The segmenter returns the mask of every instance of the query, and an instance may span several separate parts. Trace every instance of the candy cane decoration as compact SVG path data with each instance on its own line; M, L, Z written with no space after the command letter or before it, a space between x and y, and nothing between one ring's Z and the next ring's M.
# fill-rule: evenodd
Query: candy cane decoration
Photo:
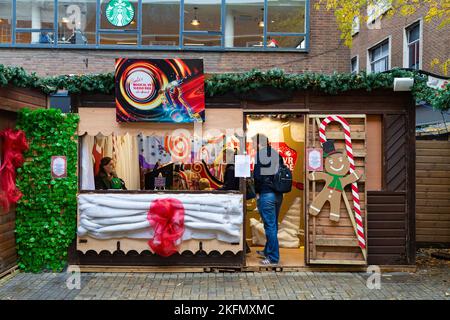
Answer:
M319 130L320 143L323 144L327 139L325 133L326 126L332 121L339 122L343 126L345 139L346 148L346 152L349 160L350 166L350 173L353 173L355 170L355 166L352 146L349 123L341 116L336 116L332 115L327 117L322 121L320 125ZM355 215L355 219L357 224L357 236L359 245L361 249L365 249L366 246L363 226L360 208L359 190L356 181L352 185L352 192Z

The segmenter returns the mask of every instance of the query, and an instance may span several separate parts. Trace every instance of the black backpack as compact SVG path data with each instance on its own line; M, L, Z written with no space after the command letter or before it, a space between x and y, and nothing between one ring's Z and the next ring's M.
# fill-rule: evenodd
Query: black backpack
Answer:
M279 166L278 170L273 177L272 184L272 188L275 192L282 193L287 193L291 191L292 187L292 174L289 168L283 163L282 162Z

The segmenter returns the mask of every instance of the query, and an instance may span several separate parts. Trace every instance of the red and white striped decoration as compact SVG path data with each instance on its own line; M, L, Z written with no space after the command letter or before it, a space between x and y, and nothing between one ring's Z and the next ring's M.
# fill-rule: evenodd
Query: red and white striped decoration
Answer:
M326 126L331 122L335 121L339 123L343 126L345 139L346 148L346 152L350 163L350 173L353 173L355 170L355 166L352 146L349 123L342 116L334 115L330 115L323 120L320 125L319 131L320 143L323 144L327 139L325 133ZM359 190L356 181L352 185L352 191L354 208L355 214L355 218L357 226L357 235L359 246L364 250L366 246L365 241L364 230L362 221L360 205Z

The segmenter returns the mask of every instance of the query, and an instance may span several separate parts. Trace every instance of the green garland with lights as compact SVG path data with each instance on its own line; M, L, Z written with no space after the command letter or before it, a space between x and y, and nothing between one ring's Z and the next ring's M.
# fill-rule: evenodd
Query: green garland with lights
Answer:
M450 106L450 84L439 90L433 89L427 86L427 76L419 72L396 69L383 73L368 73L362 72L357 74L343 73L324 74L314 73L288 74L280 69L272 69L267 71L253 70L241 73L216 74L205 81L205 88L206 96L211 97L225 94L229 92L236 93L243 93L266 86L270 86L288 91L305 90L314 90L334 95L351 90L364 90L369 91L377 89L393 87L394 78L401 77L414 77L414 85L411 91L416 101L424 101L428 103L434 108L440 110L448 110ZM66 75L47 77L39 77L34 73L29 74L21 67L8 66L0 65L0 86L5 86L9 84L19 87L37 88L48 94L52 93L59 89L65 89L74 94L81 93L99 93L110 94L114 92L114 73L79 75Z

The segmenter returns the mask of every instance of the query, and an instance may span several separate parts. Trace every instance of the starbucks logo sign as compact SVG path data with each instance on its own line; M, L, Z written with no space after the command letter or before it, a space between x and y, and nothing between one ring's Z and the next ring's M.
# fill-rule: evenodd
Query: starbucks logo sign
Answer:
M133 5L127 0L113 0L108 3L106 10L106 17L109 22L113 25L118 27L122 27L126 26L132 22L134 17L135 11Z

